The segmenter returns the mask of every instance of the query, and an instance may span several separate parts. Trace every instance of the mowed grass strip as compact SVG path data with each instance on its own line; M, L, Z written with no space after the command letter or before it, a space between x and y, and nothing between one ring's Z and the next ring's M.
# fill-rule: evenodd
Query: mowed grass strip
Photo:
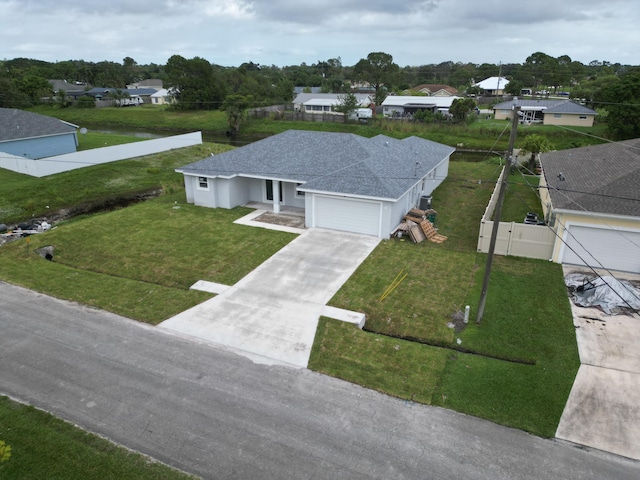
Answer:
M325 318L320 319L309 363L311 369L397 397L426 404L430 403L439 379L446 364L447 350L396 339L363 331L351 324Z
M183 480L195 478L144 456L114 444L102 438L84 431L49 414L31 407L14 402L5 397L0 397L0 440L11 448L11 456L4 462L0 461L0 478L29 480L52 479L79 480L93 479L114 480L126 479L131 480Z

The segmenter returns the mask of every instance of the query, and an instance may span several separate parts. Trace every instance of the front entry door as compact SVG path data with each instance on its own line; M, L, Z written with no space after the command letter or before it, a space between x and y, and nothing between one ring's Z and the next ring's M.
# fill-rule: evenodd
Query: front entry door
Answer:
M266 199L269 201L273 201L273 181L271 180L266 180ZM279 202L282 203L283 201L283 184L280 180L279 185Z

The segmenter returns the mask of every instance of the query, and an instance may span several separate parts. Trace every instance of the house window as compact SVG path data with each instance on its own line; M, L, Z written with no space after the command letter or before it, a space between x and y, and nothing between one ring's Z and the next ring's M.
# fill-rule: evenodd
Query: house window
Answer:
M580 115L579 118L581 120L586 120L587 118L587 116L585 115Z
M206 177L198 177L198 187L199 189L208 190L209 186L208 185L208 178Z
M296 197L305 197L305 193L306 192L297 190L297 187L299 187L303 185L302 183L297 183L296 186Z
M558 113L554 113L554 118L562 118L562 114Z

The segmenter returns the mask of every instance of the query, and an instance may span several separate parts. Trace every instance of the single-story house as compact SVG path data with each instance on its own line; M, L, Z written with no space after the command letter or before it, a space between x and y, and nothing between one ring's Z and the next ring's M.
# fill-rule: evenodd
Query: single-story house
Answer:
M384 116L404 116L411 115L420 110L429 110L433 112L447 113L453 102L453 101L461 97L453 96L404 96L388 95L382 103Z
M490 77L477 83L473 84L474 87L478 87L482 92L481 95L494 96L500 96L504 94L506 86L509 84L509 80L503 77L497 76L499 77Z
M567 99L522 99L517 97L512 100L496 104L493 108L495 120L512 119L513 105L521 107L519 113L522 123L530 123L541 122L546 125L579 126L592 127L597 113L596 111Z
M290 130L224 153L175 169L184 175L187 202L197 205L216 208L231 208L253 202L272 204L274 213L279 213L282 205L304 209L305 225L309 228L317 227L372 235L387 239L403 219L404 214L419 203L422 196L429 196L447 176L450 156L455 149L451 147L417 137L411 137L400 140L381 135L371 138L365 138L355 134Z
M345 94L335 93L300 93L293 99L294 110L309 113L328 113L335 112L335 107L339 105ZM368 94L354 94L359 103L357 104L361 108L365 108L370 106L372 102L372 97Z
M542 172L539 190L546 222L557 231L552 260L559 263L572 264L640 273L640 139L544 153L540 157Z
M78 126L52 117L10 108L0 108L0 152L31 159L36 159L76 152L78 144L77 131Z
M455 88L445 84L420 84L410 89L411 91L424 93L429 96L459 96L460 92Z
M135 102L129 102L132 104L152 103L151 97L157 90L153 88L146 88L120 89L108 87L95 87L89 90L81 92L70 92L69 95L77 98L84 95L90 96L97 100L109 100L111 93L118 91L125 93L128 93L130 98L135 100Z
M170 104L174 102L175 98L170 90L163 88L151 95L151 103L155 105L161 105Z

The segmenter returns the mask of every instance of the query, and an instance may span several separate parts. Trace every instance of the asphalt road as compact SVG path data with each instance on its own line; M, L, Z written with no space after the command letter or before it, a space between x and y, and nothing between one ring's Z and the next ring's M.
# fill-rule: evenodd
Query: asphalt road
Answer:
M236 479L472 479L640 479L640 463L597 451L589 451L556 441L543 439L451 411L402 401L303 369L258 365L229 351L183 338L121 317L58 300L0 282L0 392L43 409L112 440L171 465L206 478Z

